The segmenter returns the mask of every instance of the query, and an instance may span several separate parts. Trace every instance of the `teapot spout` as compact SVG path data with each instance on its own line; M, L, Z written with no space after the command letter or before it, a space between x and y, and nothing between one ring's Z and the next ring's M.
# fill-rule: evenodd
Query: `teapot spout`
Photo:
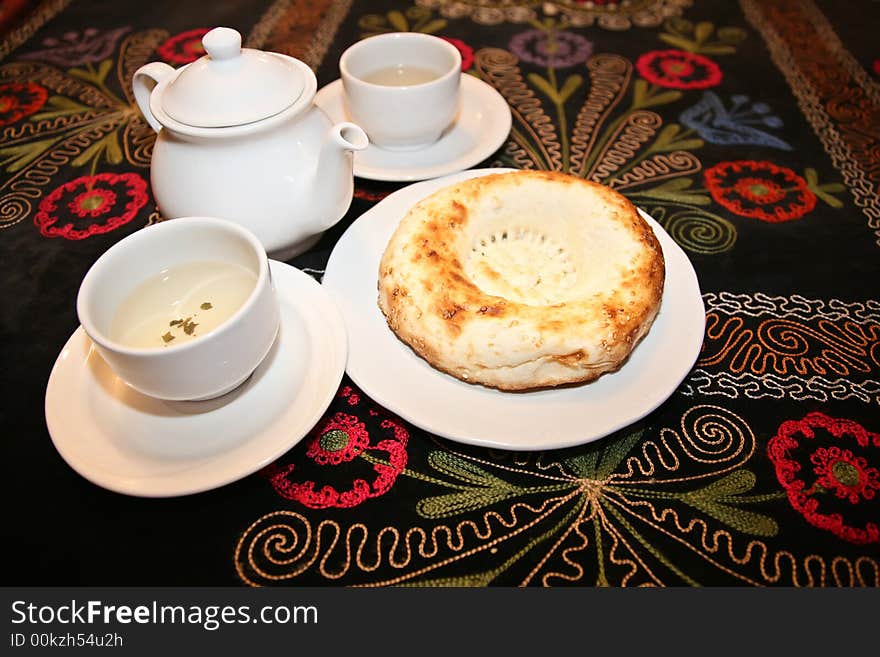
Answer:
M341 122L331 128L321 148L315 182L318 189L335 190L337 192L318 195L326 200L326 206L318 213L320 230L325 230L339 221L348 209L353 193L352 152L365 149L369 144L369 140L365 132L358 126L349 122Z

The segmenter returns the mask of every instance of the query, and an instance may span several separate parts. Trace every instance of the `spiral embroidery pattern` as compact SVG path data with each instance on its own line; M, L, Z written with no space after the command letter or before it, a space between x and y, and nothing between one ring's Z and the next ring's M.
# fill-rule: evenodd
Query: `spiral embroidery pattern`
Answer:
M587 64L590 75L591 84L587 99L577 115L572 136L572 146L571 163L572 171L582 176L586 173L584 169L586 158L598 136L598 128L602 126L610 113L621 100L622 93L628 86L632 71L631 65L625 58L610 54L600 54L590 59Z
M599 182L608 177L633 158L643 145L652 139L662 125L662 118L654 112L641 110L630 114L623 125L613 134L610 141L600 153L597 160L599 164L588 175L588 179Z
M677 425L651 430L636 426L576 453L474 455L437 442L423 465L409 465L399 476L432 485L415 507L423 523L407 527L323 518L315 521L295 509L280 509L261 516L243 531L235 550L235 566L242 581L252 585L299 583L316 577L355 585L480 586L501 581L519 584L608 583L624 586L698 583L702 574L677 567L667 556L665 545L691 551L706 568L718 572L732 583L804 585L877 584L880 571L877 561L869 558L824 557L772 549L764 540L779 531L771 510L784 503L785 493L776 489L764 490L747 464L756 456L756 436L746 420L729 410L712 405L695 405L685 411Z
M684 394L718 394L733 398L743 395L752 398L784 398L828 400L854 398L867 403L880 403L880 306L876 300L847 303L836 300L811 300L799 296L775 297L760 294L750 295L722 292L703 295L707 310L706 338L703 350Z
M562 164L559 139L554 123L545 112L540 101L532 90L526 85L518 66L518 59L512 53L496 48L484 48L475 53L475 66L480 75L496 87L509 103L516 123L529 133L531 139L527 141L512 133L513 141L516 145L515 153L521 154L518 163L526 164L528 160L526 153L530 148L530 144L534 144L540 149L539 162L548 170L561 170Z

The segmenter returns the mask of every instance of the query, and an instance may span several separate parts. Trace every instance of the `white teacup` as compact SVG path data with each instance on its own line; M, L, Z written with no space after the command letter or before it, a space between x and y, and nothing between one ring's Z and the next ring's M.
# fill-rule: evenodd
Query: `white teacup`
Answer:
M242 384L266 356L276 337L280 317L279 304L270 275L267 255L257 237L234 222L213 218L189 216L149 226L121 240L102 255L88 271L79 288L77 307L78 319L100 355L121 380L145 395L168 400L202 400L220 396Z
M343 104L348 115L367 132L371 143L381 148L391 150L414 150L425 147L438 140L443 132L454 120L458 111L461 68L461 54L452 44L438 37L420 33L398 32L369 37L351 46L342 54L339 66L344 89Z

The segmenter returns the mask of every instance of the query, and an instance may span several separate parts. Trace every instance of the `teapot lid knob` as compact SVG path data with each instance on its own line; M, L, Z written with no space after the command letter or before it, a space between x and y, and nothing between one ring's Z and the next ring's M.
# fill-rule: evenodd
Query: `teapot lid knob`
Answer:
M194 127L226 127L255 122L275 115L294 104L302 95L306 85L301 63L286 56L242 47L242 38L240 32L227 27L217 27L206 33L202 40L206 55L182 68L177 76L169 82L161 97L161 107L172 120Z
M207 54L214 60L224 60L239 56L241 53L241 34L237 31L233 29L225 27L218 27L209 31L202 39L202 44Z

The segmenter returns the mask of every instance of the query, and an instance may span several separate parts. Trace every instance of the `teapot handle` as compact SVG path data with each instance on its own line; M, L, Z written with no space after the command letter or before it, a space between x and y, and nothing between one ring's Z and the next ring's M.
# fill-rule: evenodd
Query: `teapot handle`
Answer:
M149 125L157 134L162 127L150 110L150 97L154 87L165 78L175 72L174 68L162 62L153 62L140 67L133 76L133 90L136 101L141 112Z

